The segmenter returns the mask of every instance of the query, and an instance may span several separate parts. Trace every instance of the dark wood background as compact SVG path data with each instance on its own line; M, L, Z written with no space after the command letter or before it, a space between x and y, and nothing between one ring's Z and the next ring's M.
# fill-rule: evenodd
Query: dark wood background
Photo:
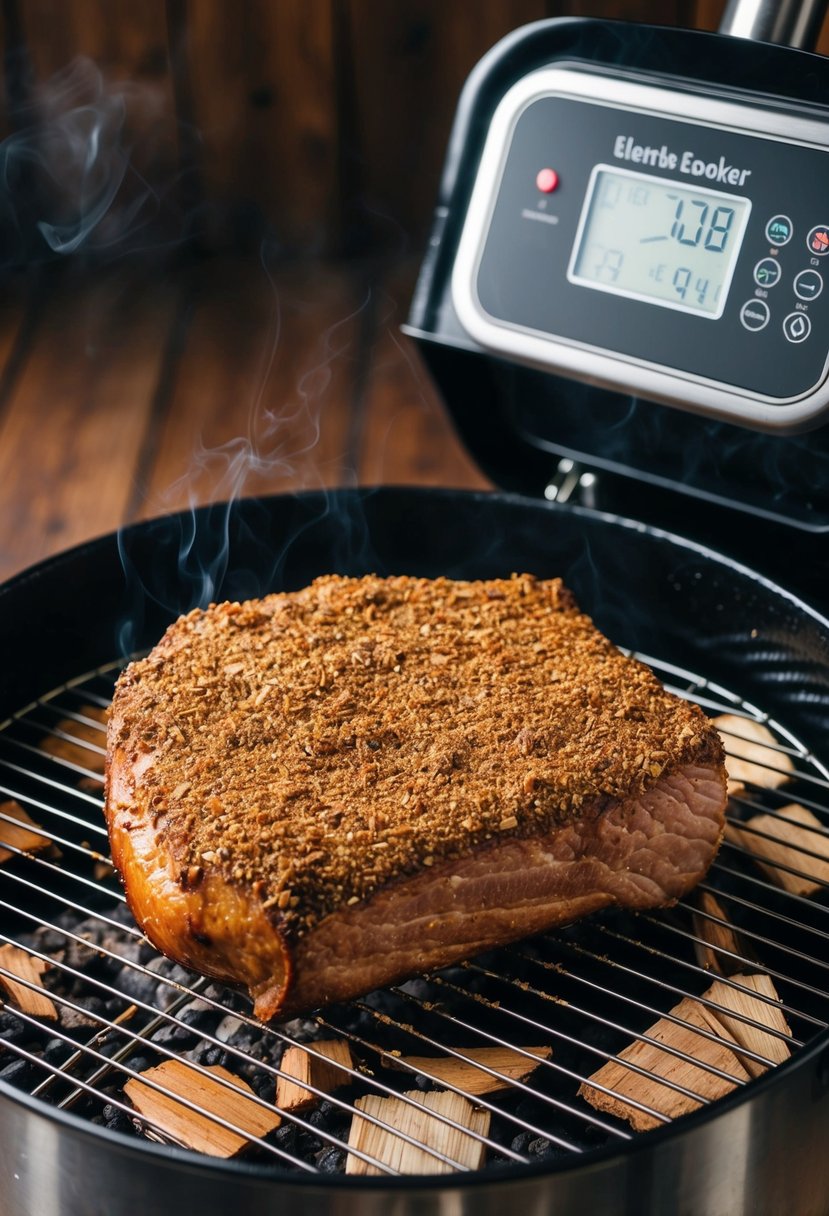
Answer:
M547 16L577 14L716 28L723 0L166 0L1 0L5 76L0 208L0 578L58 549L144 516L234 494L353 483L486 484L456 440L415 353L398 333L425 234L455 102L468 70L499 37L519 24Z
M381 249L399 252L423 240L454 106L464 79L479 57L511 28L548 16L587 15L715 29L725 0L353 0L3 0L6 83L5 133L32 152L21 188L47 218L72 216L81 186L97 185L96 173L80 174L70 160L90 151L81 137L72 148L64 138L68 116L84 108L101 107L103 132L97 154L102 162L120 150L129 155L130 170L101 230L88 238L87 249L140 237L148 220L162 210L167 233L198 231L207 245L255 243L265 234L286 254L337 255ZM123 127L115 134L111 108L123 107ZM148 196L137 217L131 213L144 188Z

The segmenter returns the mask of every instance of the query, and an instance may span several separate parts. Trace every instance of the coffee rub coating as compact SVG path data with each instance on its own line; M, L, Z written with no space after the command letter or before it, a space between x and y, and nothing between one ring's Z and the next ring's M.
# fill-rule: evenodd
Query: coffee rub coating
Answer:
M108 738L107 816L116 859L136 915L158 946L191 965L273 995L264 1012L281 1008L295 959L309 933L336 914L351 918L401 883L443 873L477 853L495 856L499 843L553 838L560 830L636 803L688 765L720 773L724 755L716 732L698 708L668 694L646 666L621 654L577 607L561 581L522 576L476 582L435 579L325 576L302 590L193 612L173 624L149 656L129 665L116 686ZM240 909L238 931L273 939L267 950L249 942L251 966L236 965L227 942L210 966L220 904L225 921ZM163 925L163 889L188 922L197 942L188 951ZM720 842L715 829L700 871L700 878Z

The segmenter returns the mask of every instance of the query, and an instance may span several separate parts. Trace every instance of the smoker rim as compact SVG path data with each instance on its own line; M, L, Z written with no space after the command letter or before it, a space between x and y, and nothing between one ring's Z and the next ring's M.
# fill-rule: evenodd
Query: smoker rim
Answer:
M279 1172L279 1168L235 1159L216 1159L175 1145L159 1144L96 1125L72 1112L53 1107L0 1080L0 1100L8 1100L83 1137L88 1136L130 1154L137 1153L202 1174L215 1174L225 1180L231 1175L284 1189L394 1192L472 1191L476 1188L554 1176L563 1177L607 1164L615 1159L629 1161L713 1121L787 1083L791 1074L813 1065L829 1089L829 1029L816 1036L787 1061L752 1080L751 1084L675 1121L642 1134L620 1146L612 1144L589 1150L584 1159L570 1157L548 1162L491 1166L483 1173L379 1177ZM302 492L291 495L274 495L210 504L187 511L154 517L83 542L24 569L0 585L0 601L53 570L77 562L80 557L163 523L255 503L265 506L286 500L344 502L390 495L473 503L498 499L498 503L560 515L582 517L629 532L646 535L710 563L731 576L734 572L811 619L829 635L829 618L794 593L744 563L688 537L631 518L586 507L552 503L519 494L496 491L467 491L458 489L386 485L375 487Z

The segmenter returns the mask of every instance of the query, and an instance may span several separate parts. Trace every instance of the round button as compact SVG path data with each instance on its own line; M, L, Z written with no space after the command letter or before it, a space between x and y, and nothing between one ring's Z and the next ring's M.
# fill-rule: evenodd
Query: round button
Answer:
M757 284L765 288L771 288L779 281L782 272L779 264L775 258L765 258L758 262L754 269L754 279Z
M819 225L811 229L807 237L807 246L812 254L819 256L825 256L829 251L829 226L825 225Z
M759 331L767 325L770 317L770 311L768 305L762 300L752 299L743 304L740 314L740 320L745 328L752 331Z
M793 230L792 222L789 217L782 215L775 215L768 222L765 230L766 236L770 243L776 246L782 246L788 243L792 236Z
M783 323L783 330L786 337L791 343L801 343L808 337L811 331L811 323L807 315L801 312L793 312L786 317Z
M794 280L794 292L801 300L812 300L817 298L823 290L823 280L820 274L815 270L807 269L799 273Z
M536 180L536 185L539 191L546 193L551 193L556 189L559 183L559 177L555 170L551 168L543 168L537 173Z

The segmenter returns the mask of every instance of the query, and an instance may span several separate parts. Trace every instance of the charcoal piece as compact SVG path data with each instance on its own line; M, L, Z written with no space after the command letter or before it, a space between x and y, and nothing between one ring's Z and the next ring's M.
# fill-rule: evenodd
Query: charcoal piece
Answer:
M250 1079L250 1084L257 1096L271 1104L275 1099L276 1082L274 1077L262 1071L255 1071Z
M319 1170L324 1173L340 1173L344 1172L346 1155L344 1151L334 1146L330 1145L318 1154L316 1159L316 1163Z
M223 1067L227 1067L230 1059L229 1053L222 1049L214 1045L209 1045L205 1052L201 1062L207 1065L217 1065Z
M61 1027L66 1030L87 1030L95 1027L99 1025L97 1021L82 1010L78 1010L66 1005L59 1005L59 1016Z
M191 1030L173 1023L166 1023L152 1034L152 1042L172 1049L183 1050L190 1048L195 1044L197 1037Z
M148 1056L141 1054L136 1054L125 1059L124 1066L132 1070L137 1073L141 1073L150 1067L151 1061Z
M61 1064L71 1053L74 1048L60 1039L51 1039L46 1044L42 1054L44 1059L49 1063L56 1064Z
M128 1132L132 1129L132 1125L131 1121L124 1111L118 1107L111 1104L106 1104L103 1109L102 1116L105 1126L114 1131Z
M308 1019L302 1018L297 1018L280 1024L280 1030L296 1043L305 1043L310 1042L319 1037L319 1029L316 1023Z
M36 931L34 944L35 948L58 958L62 958L67 944L67 940L64 934L57 930L47 927L41 927Z
M542 1158L551 1154L553 1147L550 1141L542 1137L538 1137L529 1141L528 1148L529 1153L533 1156Z
M65 958L67 965L90 974L99 974L105 964L97 952L97 943L86 940L81 942L70 939L66 943Z
M194 979L193 975L178 965L163 957L156 957L147 966L149 972L153 973L159 977L156 988L155 1002L160 1009L167 1010L181 995L180 987L188 990Z
M144 946L142 940L126 937L113 929L103 935L101 942L102 948L111 952L123 961L137 963L142 961L141 957ZM150 959L154 957L155 951L150 951Z
M34 1085L36 1078L36 1071L33 1065L24 1059L17 1059L0 1070L0 1080L19 1088L29 1089Z
M204 1033L214 1033L219 1017L219 1013L203 1001L195 1000L180 1008L177 1015L180 1021L191 1027L196 1031Z
M215 1037L225 1043L230 1042L233 1037L245 1024L233 1015L228 1015L221 1020L218 1024L215 1031Z
M533 1133L525 1131L515 1136L511 1143L511 1147L514 1152L522 1154L526 1154L531 1140L533 1139Z
M297 1134L297 1128L295 1124L286 1122L269 1135L268 1139L276 1146L286 1152L294 1153L296 1144Z
M121 1050L123 1046L123 1039L119 1036L114 1034L106 1038L104 1042L98 1045L97 1049L100 1053L110 1059Z
M0 1013L0 1038L9 1043L20 1041L28 1031L27 1026L12 1012L4 1011Z
M113 982L114 986L121 992L130 997L148 1004L154 1004L159 986L157 979L152 976L128 966L124 966L118 973Z

